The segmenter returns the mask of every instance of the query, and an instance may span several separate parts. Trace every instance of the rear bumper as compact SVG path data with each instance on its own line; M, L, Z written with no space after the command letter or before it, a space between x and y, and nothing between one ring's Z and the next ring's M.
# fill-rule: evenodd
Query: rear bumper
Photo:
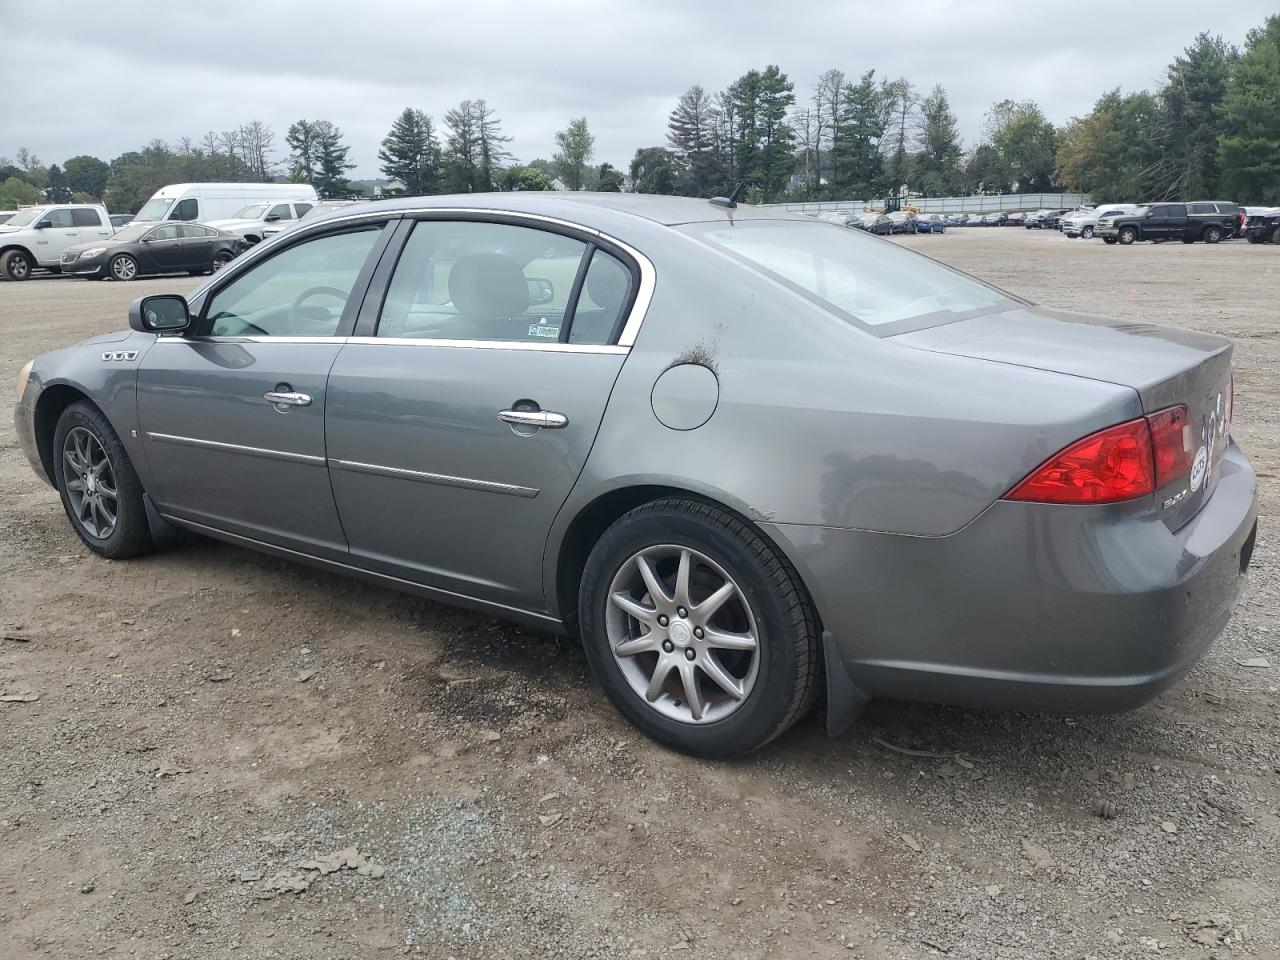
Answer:
M1150 502L1091 507L1041 505L999 501L961 531L943 538L910 537L841 529L773 524L768 528L790 555L812 593L850 681L863 695L991 708L1103 713L1131 709L1152 698L1189 668L1222 631L1245 584L1256 528L1256 480L1248 461L1233 443L1224 456L1215 493L1193 519L1175 533L1150 514Z

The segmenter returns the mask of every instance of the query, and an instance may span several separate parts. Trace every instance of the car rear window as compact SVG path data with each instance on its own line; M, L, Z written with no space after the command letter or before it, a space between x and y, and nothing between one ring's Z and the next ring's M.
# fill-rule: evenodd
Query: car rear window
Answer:
M941 324L975 315L1009 309L1018 304L1010 296L924 256L866 234L815 222L789 221L745 221L734 224L694 223L680 228L854 322L884 335Z

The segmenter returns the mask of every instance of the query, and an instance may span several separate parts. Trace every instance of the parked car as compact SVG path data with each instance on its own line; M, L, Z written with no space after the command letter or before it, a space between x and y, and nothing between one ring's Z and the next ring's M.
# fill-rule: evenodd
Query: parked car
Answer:
M255 244L265 238L265 231L268 226L286 224L299 220L316 205L311 201L269 200L246 205L229 218L207 221L208 225L223 231L241 236L250 244Z
M0 225L4 224L18 212L13 210L0 210Z
M894 232L892 219L887 214L871 212L865 212L857 217L857 221L853 225L862 230L877 235L888 235Z
M1002 226L1007 223L1008 215L1002 211L996 211L983 215L981 223L984 226Z
M142 222L125 226L107 239L70 247L61 256L61 272L83 277L130 281L143 276L180 272L199 275L218 271L251 245L241 237L201 224L169 222L158 223Z
M944 217L947 226L956 227L960 227L968 225L970 217L966 214L949 214Z
M1131 212L1136 209L1138 205L1126 204L1103 204L1090 209L1082 209L1064 217L1061 221L1062 232L1069 238L1091 239L1094 234L1099 218L1112 217Z
M1058 229L1061 217L1071 212L1069 209L1063 208L1064 209L1051 210L1044 214L1040 219L1037 226L1042 229Z
M1024 212L1014 212L1008 214L1006 220L1006 226L1022 226L1024 223L1026 215Z
M1023 226L1028 229L1039 228L1040 222L1050 211L1046 209L1040 209L1026 214L1023 222Z
M105 207L99 204L45 204L21 209L0 226L0 278L15 281L28 280L37 268L59 273L62 251L73 245L109 238L113 232Z
M310 209L293 221L281 221L264 224L262 231L264 240L293 228L306 221L312 220L352 205L360 201L346 200L322 200L313 205Z
M917 216L914 212L898 210L887 214L891 222L892 233L898 234L918 233Z
M284 200L315 203L318 199L314 187L303 184L251 183L191 183L168 185L157 191L142 207L134 217L138 222L167 220L208 222L232 217L247 205L255 202L278 201Z
M824 682L828 730L844 729L868 697L915 698L971 705L1075 712L1132 708L1172 683L1220 633L1244 584L1256 535L1256 476L1231 436L1231 342L1217 335L1046 311L913 252L800 216L687 198L529 193L405 199L359 206L254 247L189 295L146 295L129 308L129 329L38 357L18 372L15 435L36 473L57 489L74 532L93 553L121 560L168 541L176 527L581 638L593 673L618 709L652 738L703 757L738 753L765 745L806 713Z
M131 214L109 214L109 219L113 228L119 228L131 222L135 217Z
M945 232L946 226L946 221L945 217L935 214L921 213L916 216L917 231L923 233L941 233Z
M1250 243L1254 244L1268 242L1280 245L1280 206L1271 208L1250 208L1245 228L1245 235Z
M1215 243L1234 234L1237 214L1234 204L1198 203L1154 203L1120 215L1100 218L1095 228L1095 235L1101 236L1105 243L1127 245L1140 240L1163 241L1176 239L1188 244L1200 240L1209 243Z

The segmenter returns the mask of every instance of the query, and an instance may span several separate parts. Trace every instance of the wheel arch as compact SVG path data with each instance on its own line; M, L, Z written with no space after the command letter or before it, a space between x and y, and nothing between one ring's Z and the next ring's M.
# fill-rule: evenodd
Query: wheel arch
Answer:
M55 383L44 388L37 399L34 415L34 426L37 448L43 468L50 484L55 484L53 440L58 421L65 409L74 403L82 400L88 402L101 412L101 408L82 390L74 385L66 383Z
M28 257L34 264L39 264L33 252L23 244L19 243L8 243L6 244L0 244L0 258L12 251L19 251Z

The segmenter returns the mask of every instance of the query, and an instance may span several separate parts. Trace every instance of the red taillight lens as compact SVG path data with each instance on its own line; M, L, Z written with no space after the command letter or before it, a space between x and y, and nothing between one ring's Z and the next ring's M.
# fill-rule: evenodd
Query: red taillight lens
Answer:
M1057 454L1018 484L1005 498L1011 500L1067 504L1106 503L1126 500L1149 494L1155 489L1151 429L1147 419L1140 418L1102 430L1084 438Z
M1157 489L1185 475L1191 468L1195 449L1187 406L1180 405L1157 412L1147 418L1150 423L1155 462L1155 485Z

